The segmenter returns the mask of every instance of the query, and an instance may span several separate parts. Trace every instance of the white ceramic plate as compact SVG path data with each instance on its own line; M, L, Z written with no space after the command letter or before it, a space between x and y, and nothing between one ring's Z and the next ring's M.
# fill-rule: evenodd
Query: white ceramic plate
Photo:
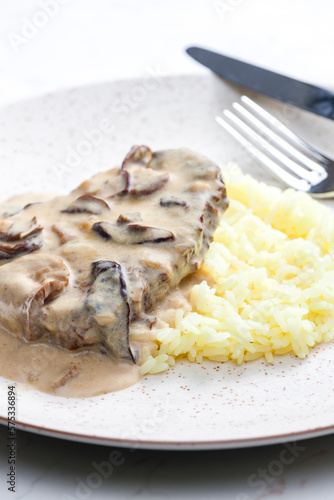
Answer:
M202 365L180 362L166 373L145 378L135 386L124 391L87 399L65 399L44 394L17 383L18 426L32 431L74 440L133 447L176 449L224 448L265 444L334 432L334 414L333 343L314 348L308 358L303 361L291 356L279 357L271 367L262 361L252 362L238 367L231 363L219 364L207 362ZM214 121L214 117L240 95L236 87L229 86L214 76L147 77L143 79L110 83L62 92L13 105L0 111L0 160L1 170L0 199L25 191L67 191L89 176L100 170L105 170L119 163L132 144L146 144L154 149L186 146L205 154L222 164L235 159L242 168L257 177L272 182L224 132ZM269 100L256 98L259 102L272 109L296 131L333 154L333 123ZM0 419L6 424L8 381L0 378Z

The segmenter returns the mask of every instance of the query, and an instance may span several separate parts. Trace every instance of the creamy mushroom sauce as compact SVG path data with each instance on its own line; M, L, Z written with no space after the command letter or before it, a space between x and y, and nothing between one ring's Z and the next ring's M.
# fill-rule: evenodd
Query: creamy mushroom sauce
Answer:
M199 268L221 214L227 207L225 188L218 167L206 158L188 150L175 150L152 153L146 146L133 147L120 168L98 174L67 196L59 196L45 201L45 196L27 195L12 200L0 206L0 376L27 383L41 391L69 397L85 397L122 389L134 384L139 378L138 368L143 346L149 348L159 312L166 308L185 307L190 286L197 277L186 278Z

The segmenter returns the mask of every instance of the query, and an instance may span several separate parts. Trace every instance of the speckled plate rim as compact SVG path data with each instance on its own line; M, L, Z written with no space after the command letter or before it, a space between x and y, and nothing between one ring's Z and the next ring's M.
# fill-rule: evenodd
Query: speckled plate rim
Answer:
M15 425L17 429L33 433L39 435L72 441L100 445L134 449L167 450L168 451L182 450L186 451L193 450L228 449L258 447L272 445L301 440L316 438L334 433L334 426L328 426L302 431L284 434L267 436L261 436L253 438L210 441L166 441L132 440L102 437L91 435L80 434L54 430L49 428L25 424L16 420ZM0 424L7 426L8 420L0 416Z

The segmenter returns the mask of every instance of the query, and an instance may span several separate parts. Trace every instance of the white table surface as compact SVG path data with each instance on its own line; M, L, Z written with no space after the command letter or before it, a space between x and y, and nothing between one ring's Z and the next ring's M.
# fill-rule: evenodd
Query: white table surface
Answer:
M202 45L329 88L334 87L334 33L333 26L334 4L331 0L142 0L11 0L0 0L0 106L58 89L114 79L143 75L147 67L158 69L162 74L205 72L183 53L188 45ZM91 475L95 472L93 463L99 464L109 458L109 448L71 442L20 432L18 442L18 467L17 492L13 494L7 491L6 480L7 466L6 429L0 426L0 497L30 500L77 499L214 499L257 500L332 499L334 488L334 435L300 442L292 462L275 469L285 445L270 446L250 449L198 452L161 452L120 450L122 462L107 479ZM41 14L43 7L53 14Z

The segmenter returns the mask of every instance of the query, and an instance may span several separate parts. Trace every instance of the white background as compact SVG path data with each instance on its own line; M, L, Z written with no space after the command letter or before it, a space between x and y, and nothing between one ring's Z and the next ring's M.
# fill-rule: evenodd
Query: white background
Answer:
M48 0L0 0L0 105L63 88L145 74L146 67L158 68L165 73L189 73L206 71L185 55L184 50L188 45L201 45L330 88L334 88L334 31L333 27L334 5L333 0L140 0L62 0L52 11L51 0L48 9L51 14L41 14ZM268 469L280 455L283 445L244 450L204 452L124 452L125 463L95 489L76 490L80 481L87 482L94 461L101 463L111 451L104 447L81 445L20 432L17 494L7 494L4 475L0 479L1 498L44 499L86 498L149 499L239 499L332 499L334 489L334 436L302 442L303 451L275 477L265 481L265 491L251 484L249 478L260 469ZM5 428L0 428L0 475L6 469ZM5 181L0 165L1 182Z
M333 59L334 37L333 22L334 6L332 0L106 0L58 0L63 3L53 17L49 15L44 25L31 33L31 37L14 43L13 38L27 33L26 25L30 22L44 23L43 16L38 16L47 0L0 0L0 104L56 89L129 76L142 75L147 66L160 66L164 71L172 73L204 71L184 54L185 47L194 44L203 45L294 76L298 78L320 83L329 87L334 86L334 68Z

